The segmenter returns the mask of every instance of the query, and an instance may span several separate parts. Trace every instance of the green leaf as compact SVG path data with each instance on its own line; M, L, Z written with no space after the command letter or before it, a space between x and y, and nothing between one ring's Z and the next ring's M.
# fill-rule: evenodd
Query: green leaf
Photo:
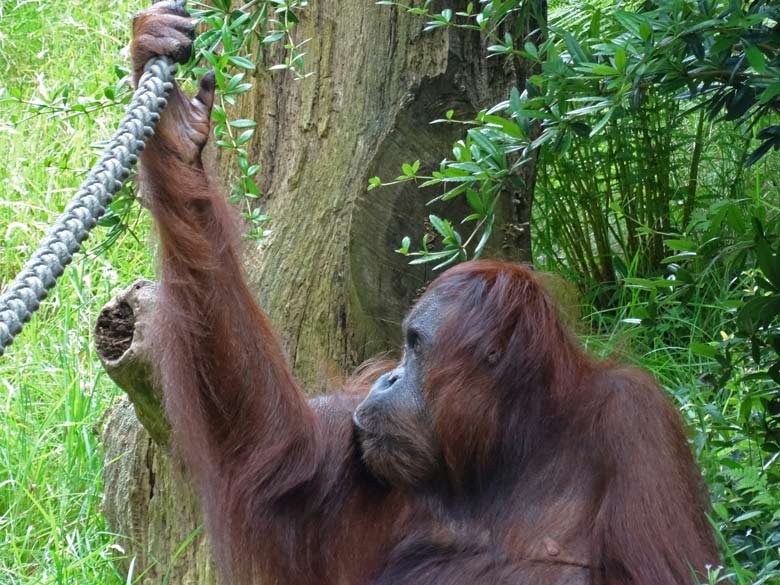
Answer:
M510 93L510 97L509 101L510 107L511 112L517 114L522 108L522 102L520 93L517 87L513 87Z
M661 262L665 265L675 263L686 261L696 257L698 255L694 252L682 252L682 253L670 256L663 258Z
M759 329L766 326L775 318L780 314L780 295L776 295L754 297L747 301L737 315L737 325L740 331L749 334L756 332Z
M479 241L475 249L474 254L474 258L479 258L489 240L492 233L493 225L492 221L487 224Z
M376 176L369 179L369 184L367 189L370 191L371 190L381 186L382 185L382 181L380 177Z
M253 120L247 119L239 119L230 122L230 126L234 128L253 128L257 126L257 122Z
M780 93L780 82L774 82L765 89L759 94L759 103L763 105L771 101L777 97Z
M696 252L698 251L698 245L690 240L680 239L669 239L665 241L666 246L673 250L679 251Z
M447 221L442 219L435 215L429 215L429 220L433 228L442 236L447 237L452 228Z
M733 523L737 523L745 521L756 517L761 515L763 513L759 510L754 510L742 514L738 516L731 521Z
M282 31L278 31L267 35L267 36L262 39L262 44L270 44L279 41L285 37L285 33Z
M433 268L434 271L439 270L457 261L460 255L460 251L455 251L450 258L441 263L437 265Z
M238 73L229 79L225 88L225 92L228 93L234 91L240 84L244 77L244 73Z
M603 116L593 127L590 133L591 137L598 135L599 133L609 121L614 111L614 108L610 108Z
M489 53L499 54L503 54L511 52L511 47L499 44L491 45L486 48Z
M693 354L701 356L707 358L715 358L718 354L717 349L706 343L693 343L690 345L690 349Z
M780 362L776 362L774 365L769 368L768 373L769 376L775 383L780 384Z
M253 129L249 129L242 132L236 141L236 146L241 146L247 143L253 136L256 130Z
M442 194L438 199L443 201L447 201L453 199L459 195L464 192L467 187L467 184L462 184Z
M231 56L229 59L230 63L237 67L250 70L255 69L255 64L247 58L243 57L235 56Z
M411 243L411 239L407 236L403 238L400 248L395 251L405 256L409 254L409 250Z
M502 157L502 153L497 145L487 136L482 132L477 129L470 129L468 133L469 138L478 145L481 151L490 155L498 163Z
M577 41L572 34L564 31L563 36L566 47L575 63L588 61L588 56Z
M524 139L525 135L520 126L511 120L498 116L490 115L486 115L483 120L492 126L497 126L502 131L512 138L517 139Z
M745 43L745 55L751 67L758 73L765 73L767 69L767 66L764 55L760 49L753 45Z
M433 252L425 254L409 262L410 265L418 265L432 262L451 256L454 252L451 250L444 250L446 251Z
M764 236L760 235L756 237L755 251L758 264L764 275L775 288L775 290L780 291L780 254L777 254Z
M466 197L467 201L471 208L480 213L484 213L484 206L481 198L479 193L475 190L468 188L466 190Z
M597 63L590 63L592 64L583 65L581 69L589 69L595 74L605 76L613 76L618 74L619 72L617 69L611 66Z
M484 173L483 167L476 163L472 162L464 162L460 163L451 163L448 168L451 169L455 169L467 172L473 174L479 174Z
M641 21L639 28L639 32L640 38L644 41L648 41L652 36L653 32L651 26L645 21Z
M252 198L260 198L260 191L255 181L248 177L244 182L244 186L246 190L245 196Z
M648 290L654 290L658 285L657 281L649 279L644 278L628 277L630 278L625 278L623 282L630 288L636 288Z
M615 57L615 67L619 72L623 72L625 70L627 59L625 48L620 47L616 50Z
M225 122L227 120L227 116L225 111L223 107L217 104L214 107L212 111L212 119L219 123Z

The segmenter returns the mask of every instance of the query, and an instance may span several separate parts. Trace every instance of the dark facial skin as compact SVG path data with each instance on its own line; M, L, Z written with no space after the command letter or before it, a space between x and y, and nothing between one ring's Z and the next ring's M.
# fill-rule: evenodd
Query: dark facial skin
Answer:
M441 458L440 449L433 431L433 422L423 393L424 381L428 371L435 336L444 316L443 303L434 293L423 297L403 322L404 351L401 361L395 369L379 378L352 416L365 463L374 475L388 483L396 485L417 485L429 478L438 468Z

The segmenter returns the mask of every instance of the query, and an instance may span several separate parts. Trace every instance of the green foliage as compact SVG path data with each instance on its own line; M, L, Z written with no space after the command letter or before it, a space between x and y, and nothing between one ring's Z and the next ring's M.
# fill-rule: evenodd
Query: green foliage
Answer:
M259 240L269 233L265 227L271 218L262 212L260 204L261 193L256 181L261 168L249 160L248 145L254 136L257 122L249 119L232 119L230 113L240 96L251 90L252 86L247 77L259 64L266 64L273 45L281 45L283 62L270 65L268 69L275 71L286 71L302 80L309 75L303 71L305 53L301 51L307 41L295 42L294 29L298 21L298 13L308 5L307 0L261 0L250 2L239 8L233 8L231 0L222 0L210 4L202 4L193 13L206 30L197 37L193 63L205 62L205 66L191 67L191 72L198 78L210 69L214 71L217 88L217 98L212 115L216 144L230 153L237 163L238 178L230 187L230 201L243 207L242 214L251 228L246 237Z
M513 52L514 39L525 32L525 24L529 18L543 26L545 22L543 3L536 0L480 0L476 2L468 2L462 11L447 7L438 12L433 11L433 0L426 0L418 7L390 0L380 0L376 4L397 7L411 14L429 18L424 27L425 31L450 27L477 31L495 43L487 48L490 53L507 54Z
M538 151L552 165L540 165L548 191L571 176L571 168L599 169L595 194L592 185L579 185L591 191L590 209L579 209L587 194L575 189L568 204L549 197L541 200L561 209L576 223L568 232L554 234L570 267L590 276L597 283L614 282L616 274L611 249L619 248L621 267L637 256L648 268L657 267L664 254L661 236L680 221L687 221L696 202L701 143L693 150L686 177L673 177L690 188L679 218L674 217L675 189L664 175L678 163L669 159L676 141L687 134L675 131L681 120L703 108L710 120L723 113L724 120L755 124L780 105L778 79L778 6L765 2L666 0L642 3L637 9L608 2L588 4L567 3L552 16L540 43L502 31L502 27L525 21L516 14L522 10L538 16L538 3L519 0L484 2L462 13L432 13L428 2L421 8L405 7L408 11L432 17L428 28L448 26L479 29L496 43L488 48L493 55L539 63L541 72L531 77L523 91L477 116L469 133L484 137L484 151L512 158L512 172ZM486 176L480 162L465 169L463 175L493 182L481 186L499 196L511 195L514 173ZM770 124L756 134L763 142L744 162L751 165L778 143L780 132ZM638 192L630 183L649 179L654 181ZM441 173L464 161L444 160ZM696 139L701 142L705 118L700 118ZM690 109L680 112L680 99L690 99ZM443 182L435 175L422 186L438 185ZM560 255L547 242L546 255ZM542 209L542 214L549 218L553 209ZM493 223L487 220L481 227L485 230ZM586 214L586 226L577 215Z
M270 218L258 209L261 193L256 181L260 168L249 161L247 147L255 133L256 121L247 119L232 119L231 114L241 96L253 88L246 73L252 73L257 65L278 57L284 62L267 65L269 70L290 72L297 79L303 79L310 75L303 70L305 53L301 50L307 41L296 42L294 36L297 14L308 5L308 0L257 0L236 8L230 0L223 0L211 3L191 2L190 9L204 31L197 38L192 62L180 71L180 80L195 80L210 70L214 70L218 96L212 114L216 144L230 153L237 165L237 181L231 185L230 201L243 206L243 215L250 227L247 237L259 240L269 232L265 227ZM120 59L114 67L115 79L93 90L93 94L72 95L73 80L68 79L53 87L40 83L35 97L26 97L21 86L7 88L0 96L2 102L18 104L20 114L10 116L7 122L13 126L35 116L68 120L81 116L91 116L103 110L126 105L131 97L129 70ZM112 229L95 251L103 252L127 232L131 232L138 215L133 187L129 186L118 194L100 224ZM282 51L272 55L271 51L278 45Z
M469 224L470 233L465 239L451 227L454 221L441 220L448 228L441 232L431 220L436 232L443 236L440 250L429 250L430 235L425 235L418 250L410 251L409 245L403 245L396 251L412 258L411 264L438 262L433 269L441 269L455 262L480 257L492 234L500 199L510 197L522 187L522 181L517 175L517 169L528 161L533 137L532 129L538 116L525 110L526 95L514 90L510 99L478 114L474 120L458 121L453 119L454 111L446 112L445 118L432 123L458 123L469 127L464 138L453 145L452 158L443 160L438 171L433 171L430 176L419 174L420 163L403 165L401 176L385 184L379 176L369 179L368 189L410 181L419 182L421 188L440 186L443 192L428 202L447 201L463 195L471 212L460 220L459 224ZM546 21L543 2L511 0L469 2L463 11L446 8L437 13L432 11L432 2L426 0L420 8L392 1L379 1L381 5L395 6L412 14L431 18L426 22L425 31L448 27L478 31L493 42L488 51L511 59L526 57L526 52L513 50L514 39L526 30L530 21L545 29Z
M420 160L402 167L402 174L391 183L383 183L378 176L369 180L369 191L379 186L411 181L421 181L421 188L440 184L444 191L429 202L447 201L460 196L464 197L472 211L459 223L472 224L469 235L464 239L453 229L450 221L429 218L432 226L443 237L441 250L432 251L428 249L429 236L424 237L419 251L409 252L409 246L402 246L399 251L413 258L411 264L439 262L434 269L442 268L457 261L480 257L491 234L496 215L496 207L502 192L513 188L516 180L514 172L524 161L511 156L511 144L501 142L507 131L519 137L523 131L516 123L489 113L482 113L472 124L476 127L468 129L465 138L453 145L452 154L454 158L442 161L440 168L429 176L420 174ZM447 112L447 121L452 122L453 112Z

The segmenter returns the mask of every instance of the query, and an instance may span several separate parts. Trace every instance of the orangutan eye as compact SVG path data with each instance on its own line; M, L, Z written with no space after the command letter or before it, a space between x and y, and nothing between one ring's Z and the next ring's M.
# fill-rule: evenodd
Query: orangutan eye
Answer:
M407 333L407 344L408 348L414 352L418 352L421 347L421 338L418 332L414 329L410 329Z

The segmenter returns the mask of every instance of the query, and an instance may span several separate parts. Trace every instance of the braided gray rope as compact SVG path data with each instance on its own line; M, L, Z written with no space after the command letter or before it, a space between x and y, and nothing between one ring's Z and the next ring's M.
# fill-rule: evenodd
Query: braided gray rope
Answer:
M91 170L80 188L21 271L0 297L0 356L38 308L66 267L103 214L117 192L130 175L131 168L138 162L138 155L153 132L162 111L167 103L167 96L172 88L176 65L169 58L154 58L148 62L123 119L100 159Z

